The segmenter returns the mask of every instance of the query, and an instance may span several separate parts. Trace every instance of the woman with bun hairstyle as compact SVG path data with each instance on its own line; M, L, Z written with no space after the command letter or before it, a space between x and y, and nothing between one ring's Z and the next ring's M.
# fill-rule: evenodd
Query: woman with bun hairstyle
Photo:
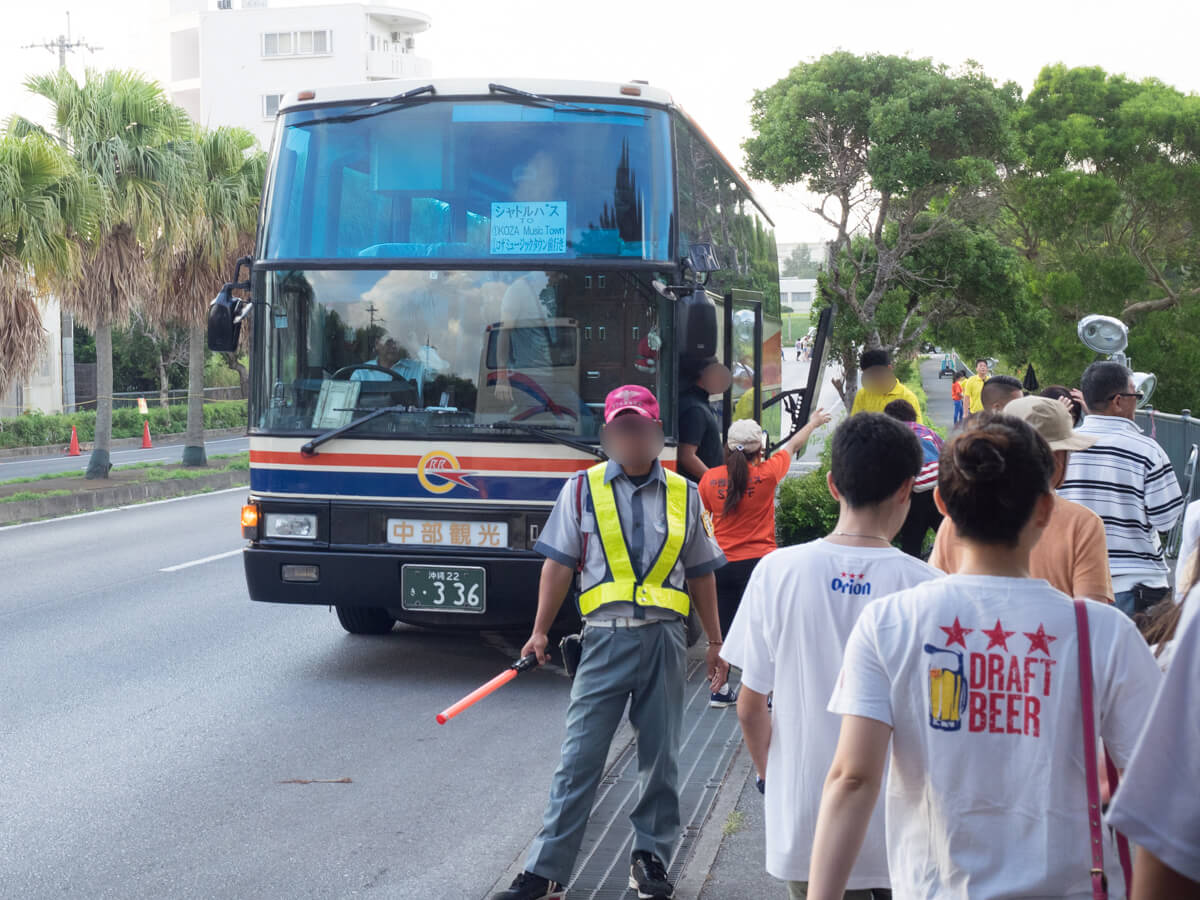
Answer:
M838 747L824 786L810 872L808 900L841 899L890 757L886 810L888 861L894 896L951 898L1092 897L1092 856L1076 611L1073 600L1029 573L1029 554L1051 517L1054 462L1049 446L1027 423L1007 415L984 413L972 419L941 453L936 501L953 522L964 546L958 573L877 600L864 609L847 643L840 679L828 709L843 716ZM1091 648L1092 692L1097 732L1118 768L1127 765L1161 679L1153 657L1132 623L1115 607L1084 602ZM1105 837L1104 862L1110 898L1124 897L1126 891L1115 849Z

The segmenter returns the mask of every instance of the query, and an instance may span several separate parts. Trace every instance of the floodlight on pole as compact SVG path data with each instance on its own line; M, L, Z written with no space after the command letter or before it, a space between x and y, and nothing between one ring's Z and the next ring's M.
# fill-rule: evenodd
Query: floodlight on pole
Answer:
M1113 361L1119 363L1127 368L1131 367L1130 361L1124 352L1128 344L1128 328L1124 322L1114 317L1099 315L1089 315L1078 321L1077 332L1082 343L1093 351L1107 355ZM1157 378L1153 373L1139 372L1131 372L1134 390L1143 394L1137 404L1139 408L1147 405L1157 385Z

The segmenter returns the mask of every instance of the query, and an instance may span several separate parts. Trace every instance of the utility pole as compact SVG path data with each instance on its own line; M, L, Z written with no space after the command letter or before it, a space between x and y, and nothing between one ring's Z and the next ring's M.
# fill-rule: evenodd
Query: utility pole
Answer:
M61 373L62 389L62 401L64 413L74 412L75 404L74 353L73 317L60 300ZM52 40L23 45L22 49L43 48L58 55L58 66L60 71L66 68L66 54L81 49L92 53L104 48L89 44L83 37L72 41L70 31L70 15L69 10L66 14L67 25L65 34L61 34ZM59 141L65 144L66 136L60 128Z

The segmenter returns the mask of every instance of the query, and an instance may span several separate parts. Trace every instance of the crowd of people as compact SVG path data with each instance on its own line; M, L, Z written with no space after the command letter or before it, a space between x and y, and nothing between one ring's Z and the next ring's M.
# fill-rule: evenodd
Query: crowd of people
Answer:
M612 732L627 702L636 731L643 796L635 811L630 883L640 898L671 898L666 862L679 830L677 750L686 619L693 611L705 638L711 706L734 706L765 804L766 869L794 898L1023 897L1200 898L1200 714L1189 692L1200 680L1200 593L1187 600L1200 559L1200 504L1187 509L1187 537L1172 593L1160 534L1178 522L1185 502L1165 452L1132 421L1139 397L1127 368L1106 361L1088 367L1078 392L1056 387L1028 397L1015 377L989 375L985 359L971 378L955 378L963 418L945 440L922 422L920 402L897 378L887 353L867 350L861 358L862 386L849 416L833 431L828 489L838 505L838 521L824 538L796 546L775 547L775 493L793 458L829 416L822 410L773 454L759 422L737 419L723 438L701 399L723 380L703 365L684 373L695 400L681 406L680 478L656 461L663 440L655 402L641 387L611 394L603 439L611 460L569 481L537 547L547 557L534 632L524 650L545 659L546 631L578 571L585 627L560 769L526 870L498 900L555 900L563 895ZM922 546L930 529L937 535L926 562ZM1126 838L1139 848L1128 866Z

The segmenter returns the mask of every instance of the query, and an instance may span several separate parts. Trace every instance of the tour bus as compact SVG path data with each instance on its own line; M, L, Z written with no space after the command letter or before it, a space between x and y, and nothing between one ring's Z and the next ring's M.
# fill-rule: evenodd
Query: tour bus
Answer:
M662 464L675 467L680 359L716 355L733 371L733 388L712 402L723 417L758 415L781 390L781 339L777 255L772 225L743 179L666 91L641 82L435 80L427 82L384 81L290 93L280 104L260 213L254 257L243 259L210 308L209 343L215 349L249 348L250 493L242 514L245 571L252 600L332 606L347 632L385 634L397 621L433 627L527 628L534 618L541 558L532 548L567 477L604 459L599 440L605 395L620 384L644 384L659 400L667 438ZM778 402L767 411L772 436L780 433Z

